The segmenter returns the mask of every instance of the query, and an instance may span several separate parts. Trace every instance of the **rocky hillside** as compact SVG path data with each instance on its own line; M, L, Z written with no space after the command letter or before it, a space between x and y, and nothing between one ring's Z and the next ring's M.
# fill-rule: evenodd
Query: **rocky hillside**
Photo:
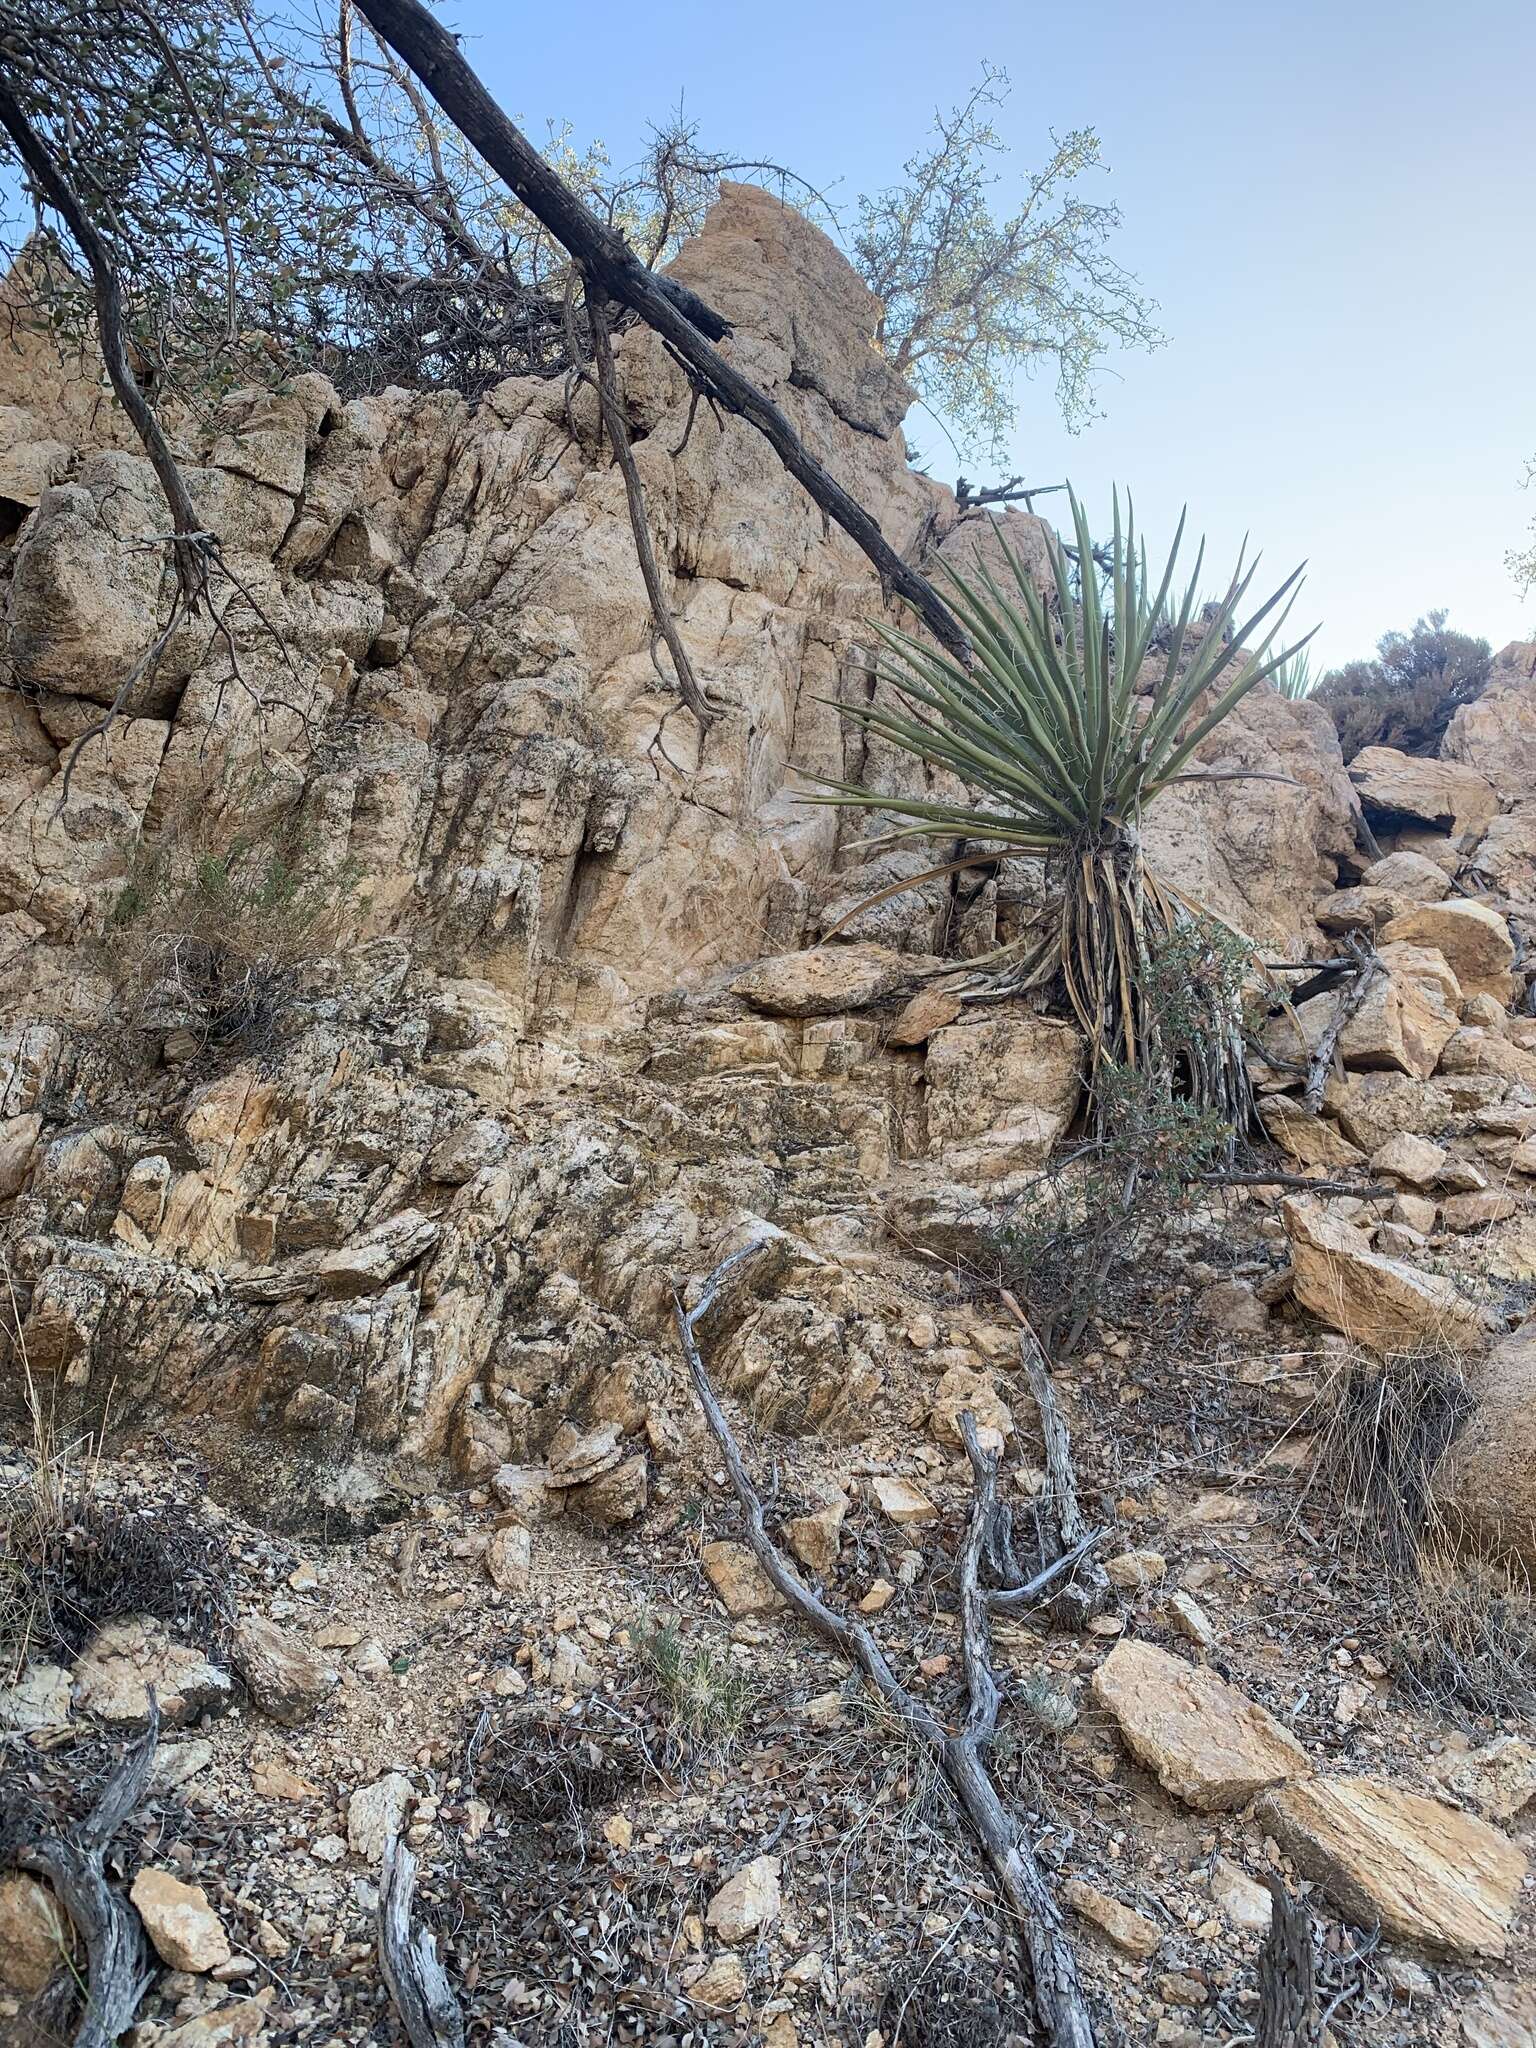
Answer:
M179 432L194 496L231 562L218 621L182 622L150 665L170 598L156 485L85 366L16 324L0 355L0 541L7 762L0 790L0 1209L7 1277L13 1560L37 1537L38 1470L56 1479L56 1599L7 1619L6 1846L80 1818L155 1688L166 1736L116 1854L161 1969L131 2039L154 2045L397 2039L372 1927L385 1841L407 1840L474 2041L999 2042L1033 2035L1012 1932L927 1760L764 1581L677 1348L674 1299L738 1245L767 1246L702 1324L710 1366L789 1552L870 1627L940 1719L961 1712L955 1569L972 1487L958 1416L992 1430L1020 1531L1044 1513L1048 1443L998 1282L1020 1214L1080 1110L1081 1042L1056 1015L969 1001L959 968L1024 929L1049 881L1015 858L857 907L934 856L862 857L835 813L798 800L815 774L909 790L914 766L845 732L836 703L867 697L878 585L746 425L713 417L647 331L617 338L623 396L679 627L718 718L702 732L671 691L589 387L509 379L481 405L394 390L343 405L320 377L237 391ZM1326 715L1259 688L1201 751L1225 779L1170 789L1145 823L1157 869L1281 961L1346 959L1330 983L1263 1021L1252 1070L1278 1173L1323 1185L1214 1188L1101 1279L1088 1341L1054 1380L1104 1569L1096 1594L998 1623L999 1775L1061 1888L1105 2041L1247 2041L1276 1873L1320 1916L1322 1990L1339 2043L1536 2040L1530 1959L1536 1641L1519 1575L1536 1565L1536 1387L1523 1323L1536 1270L1536 1039L1526 958L1536 919L1536 648L1511 648L1432 762L1371 749L1345 771ZM906 391L871 345L875 303L825 238L761 190L730 185L677 271L733 324L735 356L912 558L963 560L993 531L906 463ZM1445 1390L1417 1443L1442 1613L1476 1612L1478 1684L1419 1670L1427 1584L1382 1551L1380 1506L1348 1486L1346 1422L1384 1385ZM72 2037L56 1900L34 1871L0 1883L0 1966L17 2041ZM1011 546L1041 564L1039 524L1010 512Z

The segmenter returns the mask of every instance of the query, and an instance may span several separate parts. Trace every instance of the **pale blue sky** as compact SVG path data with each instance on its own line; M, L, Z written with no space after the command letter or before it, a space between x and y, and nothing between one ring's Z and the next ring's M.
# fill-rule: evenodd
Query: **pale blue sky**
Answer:
M1157 298L1168 348L1119 360L1100 388L1104 417L1074 438L1060 427L1049 377L1024 387L1012 466L1041 481L1070 476L1097 509L1114 480L1130 486L1153 536L1169 530L1184 500L1223 568L1247 529L1278 576L1305 556L1312 566L1300 606L1327 662L1369 653L1378 635L1437 605L1496 644L1536 628L1536 605L1521 602L1502 563L1536 514L1536 493L1518 489L1524 458L1536 452L1536 12L1530 0L1306 0L1287 8L1205 0L1102 0L1090 10L995 0L781 0L769 10L670 0L523 11L498 0L451 0L442 8L501 101L537 135L554 115L625 163L681 92L707 144L784 160L846 201L895 178L938 104L962 98L984 58L1009 69L1015 91L1001 123L1022 169L1045 154L1048 129L1096 125L1125 222L1115 252ZM956 462L918 412L908 424L948 481Z

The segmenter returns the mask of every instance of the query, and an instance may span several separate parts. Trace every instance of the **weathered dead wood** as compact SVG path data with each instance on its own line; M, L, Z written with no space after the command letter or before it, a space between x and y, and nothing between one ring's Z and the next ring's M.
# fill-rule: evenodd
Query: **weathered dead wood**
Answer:
M970 639L934 587L892 547L873 518L806 449L784 412L712 345L729 333L725 322L691 291L643 265L620 234L597 219L505 114L463 55L453 35L417 0L356 0L360 11L433 96L440 109L530 211L609 297L632 309L670 345L699 389L758 430L811 497L860 547L889 587L911 605L941 642L963 661L971 660Z
M1276 1187L1301 1190L1315 1194L1350 1194L1365 1200L1391 1196L1398 1191L1387 1183L1363 1183L1341 1179L1316 1178L1301 1174L1256 1171L1202 1173L1192 1177L1190 1185Z
M985 1757L1000 1707L990 1664L989 1603L980 1586L980 1566L996 1511L996 1456L980 1450L969 1412L964 1419L977 1487L960 1564L962 1657L969 1691L965 1725L955 1734L900 1682L869 1627L834 1610L805 1583L767 1532L763 1502L745 1467L737 1442L713 1388L696 1337L724 1282L766 1247L758 1239L733 1252L705 1278L692 1311L675 1301L679 1341L699 1405L725 1463L745 1518L748 1542L766 1576L797 1615L855 1666L910 1732L932 1751L972 1831L982 1848L1017 1927L1029 1968L1034 2007L1044 2040L1055 2048L1094 2048L1093 2024L1059 1908L1023 1830L993 1784Z
M435 1937L426 1927L411 1928L411 1908L418 1868L415 1856L393 1832L386 1841L379 1889L376 1923L380 1968L412 2048L465 2048L465 2026L458 2002L437 1952Z
M1322 2031L1319 2019L1311 1915L1303 1903L1293 1899L1278 1878L1271 1874L1267 1880L1273 1903L1271 1923L1260 1953L1258 1971L1259 2008L1254 2048L1318 2048Z
M672 656L677 687L684 702L703 726L712 722L714 714L698 683L678 629L663 584L651 534L644 491L636 462L616 377L607 304L601 287L589 276L586 288L586 310L593 344L597 390L606 434L624 482L633 537L655 627Z
M1301 1097L1304 1107L1312 1114L1320 1113L1327 1081L1332 1071L1340 1039L1348 1024L1361 1007L1375 980L1384 970L1375 951L1346 941L1355 969L1353 976L1340 993L1333 1013L1308 1061L1307 1076Z
M1015 1296L1003 1289L1000 1297L1019 1329L1021 1358L1040 1419L1047 1483L1040 1505L1042 1523L1054 1540L1058 1556L1072 1553L1084 1560L1087 1569L1056 1596L1058 1602L1068 1602L1072 1619L1081 1622L1110 1605L1112 1594L1104 1568L1087 1558L1094 1540L1079 1500L1069 1431L1057 1402L1044 1349Z
M139 1916L127 1896L107 1883L103 1862L114 1835L143 1798L158 1745L160 1716L155 1694L149 1690L146 1731L126 1753L106 1783L91 1814L71 1833L47 1835L19 1853L20 1866L48 1880L86 1949L85 2009L74 2038L74 2048L111 2048L133 2024L137 2008L154 1977Z

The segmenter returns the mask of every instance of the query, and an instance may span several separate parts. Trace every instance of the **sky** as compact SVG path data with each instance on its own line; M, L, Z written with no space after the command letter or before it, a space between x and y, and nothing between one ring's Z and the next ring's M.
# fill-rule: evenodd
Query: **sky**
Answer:
M894 182L939 108L962 100L985 60L1010 72L1014 93L997 122L1020 176L1049 153L1049 130L1096 127L1108 169L1091 196L1114 199L1125 219L1111 252L1157 299L1166 348L1111 358L1098 395L1103 416L1074 436L1061 426L1051 374L1023 382L1007 469L1043 483L1069 477L1103 518L1112 482L1130 489L1150 542L1169 539L1182 504L1223 569L1248 533L1278 580L1302 559L1310 564L1294 622L1322 625L1313 649L1324 667L1371 653L1379 635L1437 607L1496 646L1536 631L1536 598L1523 602L1502 559L1536 520L1536 491L1519 488L1526 458L1536 455L1536 7L1528 0L1336 0L1288 5L1100 0L1091 11L1004 0L779 0L770 14L703 0L603 0L530 14L501 0L439 0L489 86L537 140L555 116L626 164L639 154L648 125L682 100L707 146L788 163L851 212L857 195ZM907 425L934 474L952 482L960 465L921 411Z

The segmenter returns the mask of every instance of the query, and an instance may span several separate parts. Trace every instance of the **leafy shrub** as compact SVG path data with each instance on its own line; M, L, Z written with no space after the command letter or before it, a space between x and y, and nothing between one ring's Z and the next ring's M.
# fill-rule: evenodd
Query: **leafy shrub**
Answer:
M827 778L827 793L808 799L880 812L892 823L864 844L881 848L923 837L947 843L946 874L984 849L1042 854L1059 869L1062 887L1052 909L1000 956L993 994L1059 985L1089 1042L1089 1084L1101 1127L1116 1069L1146 1069L1160 1094L1171 1096L1185 1047L1167 1042L1148 981L1148 961L1191 917L1187 906L1145 864L1136 825L1141 811L1174 781L1204 779L1190 764L1198 748L1250 689L1277 671L1298 649L1265 656L1294 575L1238 625L1254 570L1239 564L1224 596L1197 620L1199 563L1181 598L1171 596L1183 525L1157 581L1148 572L1144 546L1116 503L1112 543L1096 549L1083 509L1073 495L1074 555L1052 533L1046 540L1055 589L1045 597L998 533L1013 586L1006 591L983 563L977 587L949 568L950 602L974 643L972 666L909 635L877 627L888 651L880 674L898 698L839 706L848 721L978 795L907 797ZM1221 1107L1230 1117L1248 1097L1243 1052L1230 1003L1204 983L1206 1052L1197 1063L1183 1061L1190 1090L1202 1107ZM1155 646L1162 650L1161 671L1141 695L1142 669ZM1104 564L1104 589L1091 568L1079 578L1074 564Z
M1481 694L1491 669L1489 642L1446 628L1446 611L1438 610L1418 619L1409 633L1389 632L1378 641L1377 659L1356 661L1325 674L1312 694L1333 716L1346 762L1366 746L1389 746L1411 754L1435 754L1455 711Z
M255 819L246 829L231 828L225 804L192 805L137 850L101 940L108 972L123 999L122 1012L129 1025L143 1031L191 1031L197 1048L256 1050L269 1043L305 969L339 949L358 921L360 871L352 862L330 863L318 855L292 808L272 813L252 790L242 808Z

